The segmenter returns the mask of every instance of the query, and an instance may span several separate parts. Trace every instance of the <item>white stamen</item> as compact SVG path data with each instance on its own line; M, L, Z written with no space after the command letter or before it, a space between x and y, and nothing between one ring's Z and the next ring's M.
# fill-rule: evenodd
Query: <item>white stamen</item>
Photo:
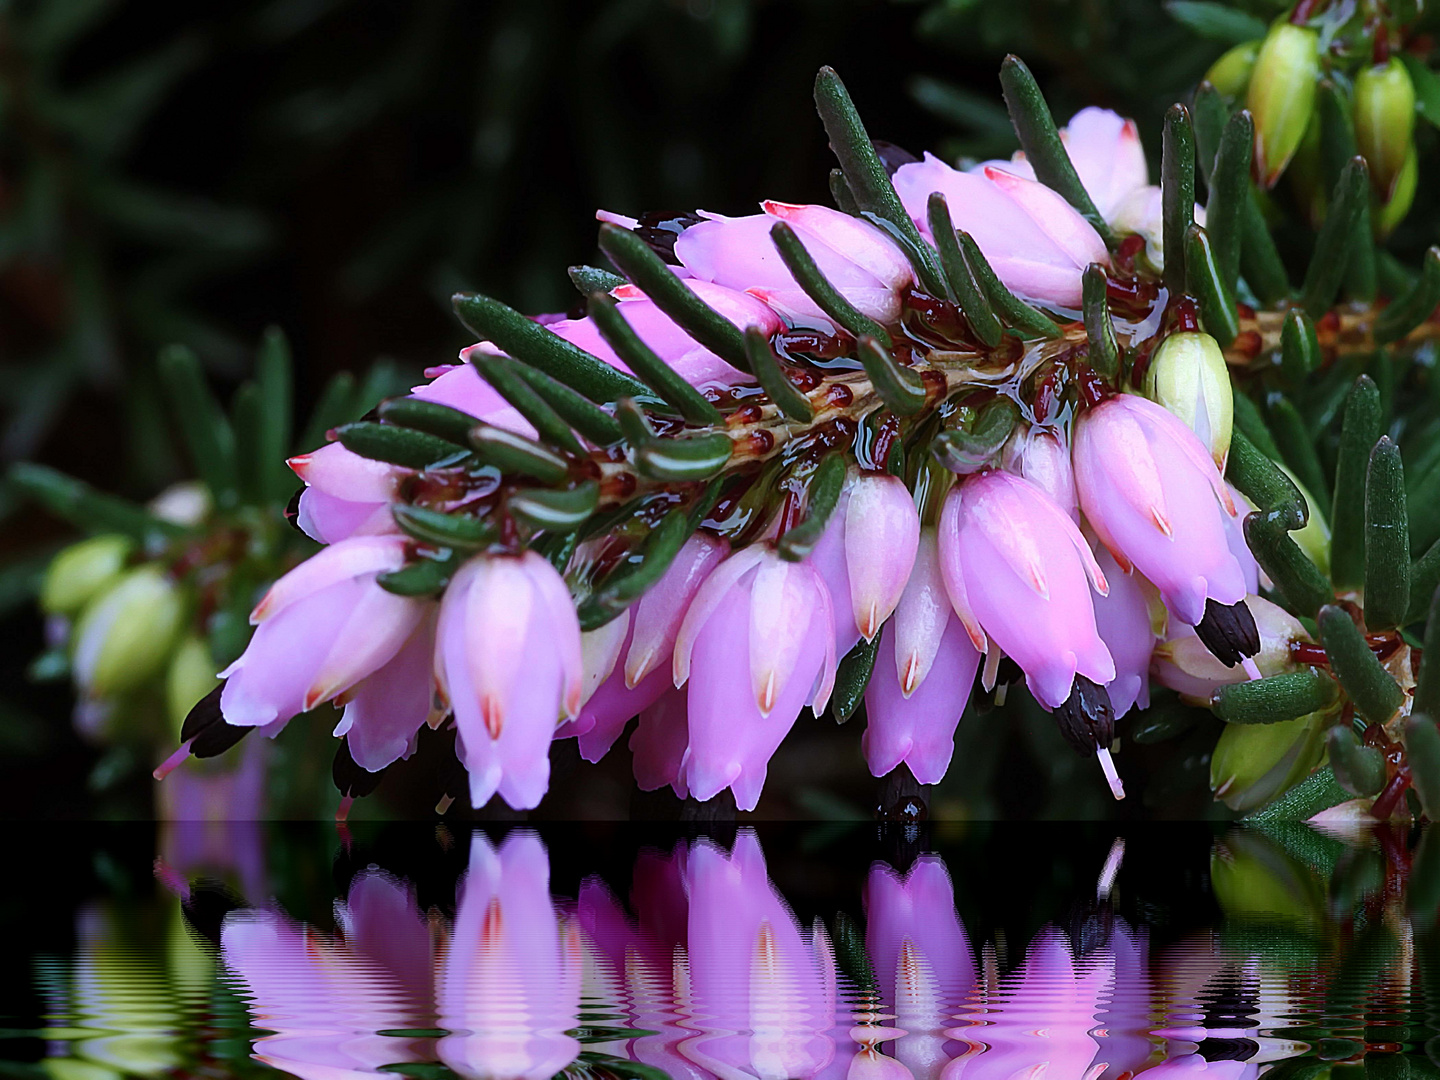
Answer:
M1097 748L1097 756L1101 767L1113 796L1117 801L1126 798L1123 785L1119 777L1109 750L1105 748Z
M1251 681L1262 679L1262 675L1253 657L1243 657L1241 665Z

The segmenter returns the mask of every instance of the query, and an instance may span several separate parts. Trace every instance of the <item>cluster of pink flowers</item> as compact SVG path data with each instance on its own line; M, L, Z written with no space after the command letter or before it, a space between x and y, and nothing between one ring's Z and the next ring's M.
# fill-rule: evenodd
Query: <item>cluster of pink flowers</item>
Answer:
M954 733L984 657L984 687L993 688L1002 655L1017 663L1031 692L1079 748L1099 755L1117 797L1122 791L1109 757L1114 718L1147 701L1152 649L1168 618L1173 633L1244 614L1257 574L1239 533L1236 506L1209 451L1179 417L1138 395L1112 394L1060 422L1020 424L998 466L960 477L927 521L901 479L852 467L828 529L810 557L791 563L776 553L773 534L738 551L702 529L638 604L601 628L583 635L563 576L536 552L476 554L456 574L439 600L391 595L375 579L404 565L407 544L388 511L409 471L358 457L335 442L290 462L305 484L298 524L327 547L274 585L255 610L252 644L226 672L220 707L229 725L277 726L327 700L345 706L339 728L357 765L374 772L412 751L420 728L453 714L474 805L497 794L516 809L536 807L547 790L551 739L575 736L586 759L599 760L638 714L630 742L638 785L707 800L728 787L745 811L759 802L769 761L804 707L822 711L833 689L838 661L862 640L881 639L866 702L865 757L876 776L905 764L922 784L940 781L951 761ZM905 254L877 227L833 209L766 202L759 216L705 216L675 239L676 273L713 308L740 328L833 327L792 279L768 238L775 220L789 222L831 282L865 315L894 324L913 275ZM930 157L900 166L893 179L906 208L924 230L929 193L946 192L957 226L970 232L1011 290L1056 308L1078 306L1081 270L1108 257L1096 231L1055 193L1027 176L1024 161L986 164L962 173ZM1077 115L1066 134L1073 160L1102 211L1121 225L1134 202L1153 199L1133 123L1093 108ZM689 336L629 284L613 291L629 326L684 378L701 388L750 380ZM413 394L527 435L534 429L466 363L438 370ZM543 319L556 334L624 370L590 319ZM498 351L483 341L460 355ZM1219 681L1245 676L1224 666Z
M706 839L640 854L626 905L598 879L585 880L575 901L551 897L546 850L534 834L513 833L497 848L477 832L450 932L438 931L409 888L374 867L358 876L337 908L338 936L325 936L264 908L231 912L221 928L221 960L242 986L256 1025L270 1032L254 1042L257 1059L305 1080L350 1080L437 1058L461 1076L508 1080L549 1080L577 1059L582 1008L622 1002L635 1031L587 1047L692 1080L989 1080L1046 1075L1090 1078L1200 1071L1228 1080L1250 1080L1259 1072L1255 1060L1205 1061L1194 1044L1220 1032L1195 1025L1166 1032L1171 1052L1164 1064L1153 1065L1152 999L1167 989L1153 984L1147 937L1114 915L1078 949L1059 927L1043 927L1012 972L983 982L944 861L923 855L903 874L883 863L872 865L864 885L865 951L877 999L846 1002L833 943L822 921L803 926L768 877L764 855L754 834L742 830L730 852Z

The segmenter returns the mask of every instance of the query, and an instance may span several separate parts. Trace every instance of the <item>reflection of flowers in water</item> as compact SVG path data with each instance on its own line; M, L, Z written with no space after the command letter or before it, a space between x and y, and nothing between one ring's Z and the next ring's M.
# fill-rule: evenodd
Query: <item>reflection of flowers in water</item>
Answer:
M1115 915L1106 895L1112 869L1103 877L1099 899L1036 935L1017 969L981 980L946 865L938 856L921 856L902 872L877 862L864 888L865 933L849 937L873 983L840 1000L835 951L823 923L805 927L771 882L758 838L742 829L729 851L709 839L681 843L668 853L644 850L635 863L626 904L595 877L584 882L574 903L551 897L547 851L534 833L517 831L497 847L477 832L452 923L419 910L413 891L374 867L361 872L336 910L339 934L325 935L265 908L231 912L221 930L222 960L248 993L258 1059L307 1080L348 1080L383 1071L430 1077L436 1067L483 1080L548 1080L560 1073L644 1077L651 1068L678 1080L1112 1080L1138 1073L1204 1072L1208 1080L1253 1080L1257 1066L1186 1039L1206 1028L1168 1032L1170 1052L1163 1064L1151 1021L1154 999L1146 937ZM631 1028L594 1027L623 1019Z

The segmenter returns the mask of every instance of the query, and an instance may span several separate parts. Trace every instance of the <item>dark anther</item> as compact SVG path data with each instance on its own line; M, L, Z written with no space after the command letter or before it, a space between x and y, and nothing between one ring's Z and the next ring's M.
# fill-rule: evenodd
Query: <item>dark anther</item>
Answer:
M224 686L223 682L203 698L189 711L182 725L181 740L190 742L190 752L196 758L206 758L218 756L234 746L253 730L252 726L231 725L224 720L220 708L220 699Z
M915 162L919 160L916 156L907 150L895 144L881 140L872 140L872 145L885 168L888 175L892 177L902 165Z
M1246 658L1254 656L1261 649L1258 630L1252 614L1243 600L1227 607L1209 598L1206 603L1204 618L1195 628L1197 636L1210 652L1227 667L1233 667Z
M302 485L293 493L284 510L284 517L288 524L297 531L304 533L298 521L300 501L305 489Z
M691 213L668 213L652 211L640 215L635 232L663 259L672 265L679 263L674 250L676 241L681 233L702 220L698 215Z
M1099 749L1109 749L1113 742L1115 717L1113 706L1106 689L1083 676L1076 674L1071 694L1064 703L1053 711L1053 715L1067 741L1082 755L1091 756Z
M386 771L370 772L360 767L354 760L348 748L348 739L341 738L332 766L332 780L343 797L358 798L371 794L379 785Z

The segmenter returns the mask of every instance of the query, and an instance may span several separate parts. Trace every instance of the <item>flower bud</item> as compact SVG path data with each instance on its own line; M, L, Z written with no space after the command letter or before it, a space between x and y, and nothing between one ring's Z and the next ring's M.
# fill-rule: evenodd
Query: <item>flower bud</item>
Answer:
M133 544L128 538L118 535L100 535L70 546L59 552L49 565L40 591L40 606L46 614L73 616L89 602L115 582L123 570L125 561L133 549Z
M1233 392L1224 356L1215 339L1204 333L1186 332L1169 335L1156 350L1144 379L1144 393L1186 423L1196 433L1222 473L1230 444L1233 418Z
M1244 681L1248 676L1241 666L1226 667L1188 626L1180 625L1170 639L1159 644L1154 648L1152 674L1156 681L1179 692L1183 698L1196 704L1208 706L1212 695L1219 686ZM1261 647L1253 658L1262 676L1279 674L1294 669L1290 648L1292 641L1310 640L1301 623L1282 608L1258 596L1247 596L1244 601L1254 619Z
M79 619L74 641L73 668L76 681L89 698L110 697L132 690L159 672L171 654L185 605L179 587L158 566L146 565L131 571L87 607Z
M1418 185L1418 155L1412 141L1400 171L1395 180L1388 199L1380 207L1374 218L1376 233L1381 240L1387 237L1406 215L1412 206Z
M1216 798L1236 812L1245 812L1272 801L1306 776L1321 758L1326 714L1319 712L1272 724L1226 724L1211 756L1210 784Z
M165 691L168 716L177 733L192 707L214 689L219 682L217 668L207 643L199 637L188 635L182 641L172 657L166 675Z
M1391 57L1386 63L1367 67L1356 75L1354 86L1354 120L1357 145L1369 165L1371 181L1380 197L1388 200L1393 194L1399 177L1412 150L1416 98L1414 86L1405 67L1398 57Z
M1319 877L1297 862L1260 832L1237 829L1227 833L1222 843L1216 845L1211 857L1211 881L1214 894L1225 914L1232 919L1261 918L1302 927L1314 927L1323 919L1325 908L1324 887Z
M1319 65L1317 35L1313 30L1281 21L1273 26L1258 51L1247 90L1247 106L1254 117L1256 174L1265 187L1272 187L1283 172L1300 143L1313 111Z
M162 520L186 527L200 525L213 509L213 500L208 486L203 481L191 480L172 484L150 501L147 507L151 513Z
M1236 45L1220 56L1206 73L1205 80L1211 83L1220 94L1231 99L1238 99L1245 96L1261 43L1258 39Z

